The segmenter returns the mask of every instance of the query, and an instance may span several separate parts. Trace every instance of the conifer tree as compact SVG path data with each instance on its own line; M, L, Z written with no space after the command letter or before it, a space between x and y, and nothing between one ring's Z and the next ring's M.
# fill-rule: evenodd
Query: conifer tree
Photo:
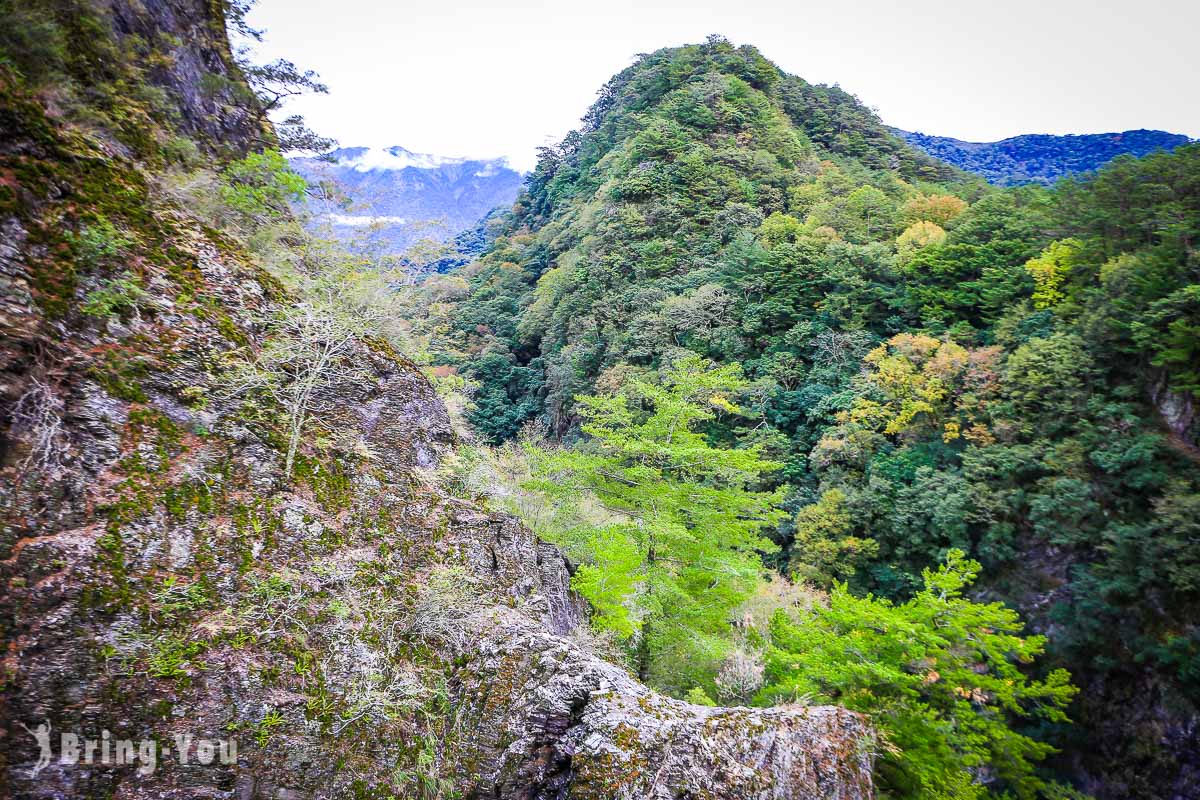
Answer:
M714 367L691 355L670 368L659 383L634 378L615 394L577 397L589 443L571 450L535 452L536 477L529 486L560 502L586 495L610 516L606 525L586 525L560 535L583 561L573 585L594 605L596 626L615 632L636 647L635 660L641 677L670 685L693 661L717 658L726 645L730 613L756 586L763 569L760 554L777 547L763 536L764 528L779 519L779 493L758 490L761 476L780 466L764 458L759 447L736 449L715 445L703 434L703 425L720 414L742 414L730 398L747 387L738 365Z

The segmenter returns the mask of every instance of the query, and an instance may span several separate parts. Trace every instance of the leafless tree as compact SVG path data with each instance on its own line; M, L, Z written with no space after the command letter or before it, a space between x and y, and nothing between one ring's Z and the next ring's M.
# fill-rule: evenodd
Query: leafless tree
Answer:
M719 696L724 701L744 701L764 684L764 663L760 653L738 647L722 663L715 680Z
M819 366L832 366L842 369L851 363L859 361L869 348L871 343L870 335L863 331L851 331L845 332L826 330L819 334L812 343L814 350L814 359Z
M60 464L65 443L63 420L65 404L49 381L35 375L30 378L30 386L18 400L12 411L12 423L14 430L26 433L30 440L30 450L21 464L21 470L33 469L45 474L54 472Z
M348 269L325 265L316 271L317 277L304 279L300 288L301 301L278 309L267 318L267 338L249 360L231 373L227 392L232 397L266 396L279 405L285 415L288 442L284 475L291 476L298 448L311 416L330 409L332 388L368 382L372 376L360 365L361 338L379 333L388 322L389 304L386 285L370 276L363 276Z

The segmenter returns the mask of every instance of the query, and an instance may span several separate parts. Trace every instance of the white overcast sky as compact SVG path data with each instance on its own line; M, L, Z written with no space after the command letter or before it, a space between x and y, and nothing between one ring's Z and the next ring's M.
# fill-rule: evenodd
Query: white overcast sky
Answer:
M318 132L338 138L342 145L403 146L410 150L452 156L506 156L522 170L532 166L535 147L558 139L574 126L603 83L642 52L701 40L716 32L739 44L752 44L783 69L816 83L837 83L877 110L887 125L976 141L989 141L1024 133L1087 133L1152 127L1200 137L1200 0L961 0L953 3L892 0L690 0L609 0L534 2L337 0L260 0L249 20L267 33L258 58L285 57L322 74L331 95L295 100L286 111L304 114Z

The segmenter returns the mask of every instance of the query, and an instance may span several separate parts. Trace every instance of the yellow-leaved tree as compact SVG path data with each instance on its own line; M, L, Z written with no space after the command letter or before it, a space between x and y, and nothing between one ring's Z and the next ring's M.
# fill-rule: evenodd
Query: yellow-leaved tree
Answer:
M1074 262L1083 247L1079 240L1071 238L1053 242L1043 250L1040 255L1026 262L1025 269L1033 278L1035 285L1032 300L1035 307L1040 310L1054 307L1067 298L1062 287L1069 276Z

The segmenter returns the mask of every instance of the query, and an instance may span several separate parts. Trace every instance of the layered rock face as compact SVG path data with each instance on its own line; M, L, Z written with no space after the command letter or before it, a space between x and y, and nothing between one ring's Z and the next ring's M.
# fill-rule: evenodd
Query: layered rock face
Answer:
M442 489L431 474L454 440L446 411L422 373L379 341L360 341L346 357L355 377L320 389L319 414L289 476L272 411L226 390L228 366L262 347L271 313L296 301L233 242L201 224L154 186L154 176L100 139L73 132L6 76L0 75L0 397L0 586L3 686L0 726L0 795L8 797L228 798L453 797L526 798L869 798L873 738L860 716L835 708L718 709L697 707L657 695L593 652L565 558L511 518L490 514ZM147 12L132 4L114 10L117 29L149 36L158 20L213 20L212 6L179 0ZM221 136L233 118L180 100L184 128ZM185 99L189 72L185 58L168 73ZM111 298L133 279L144 288L132 298Z

